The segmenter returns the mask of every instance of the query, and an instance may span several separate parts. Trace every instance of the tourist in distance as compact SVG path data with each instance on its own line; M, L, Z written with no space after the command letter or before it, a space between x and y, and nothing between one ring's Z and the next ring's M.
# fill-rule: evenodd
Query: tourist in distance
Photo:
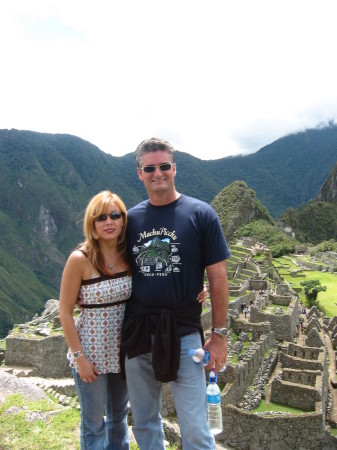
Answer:
M127 242L133 265L133 287L131 299L127 304L122 336L122 354L126 353L125 366L129 395L134 423L133 432L141 450L164 450L164 436L160 413L161 387L162 382L170 382L180 427L184 450L215 449L214 439L210 432L206 415L206 383L203 365L195 364L188 354L189 348L200 348L203 343L203 331L201 325L201 306L193 300L202 287L205 268L207 273L212 306L213 327L211 336L204 346L210 352L210 361L206 367L218 371L225 364L227 356L226 327L227 322L228 288L226 269L226 261L230 254L219 220L214 210L208 204L176 192L174 180L176 175L175 152L171 144L160 139L152 138L141 143L135 151L139 179L144 183L149 199L128 211Z
M113 449L124 450L129 449L129 442L127 421L128 407L128 397L126 383L121 377L120 368L120 337L124 317L125 303L131 295L132 280L125 239L127 220L127 213L123 201L115 194L109 191L103 191L93 197L87 206L84 218L83 228L85 239L69 257L63 272L60 294L60 318L66 340L70 348L68 355L81 407L81 449ZM76 304L80 305L82 311L76 324L73 317L74 308ZM207 292L204 288L196 300L205 301Z

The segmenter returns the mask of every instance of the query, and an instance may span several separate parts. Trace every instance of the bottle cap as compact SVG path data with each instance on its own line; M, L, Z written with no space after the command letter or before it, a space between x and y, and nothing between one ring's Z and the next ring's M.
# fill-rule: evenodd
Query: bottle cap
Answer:
M213 371L210 371L209 376L209 380L210 384L212 382L216 382L217 378L217 377Z

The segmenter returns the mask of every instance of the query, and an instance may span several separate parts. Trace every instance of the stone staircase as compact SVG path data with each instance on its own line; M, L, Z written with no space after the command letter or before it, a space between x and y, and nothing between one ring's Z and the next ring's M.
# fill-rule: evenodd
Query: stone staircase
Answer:
M58 379L52 378L44 378L30 375L35 370L31 367L8 366L4 365L0 366L0 370L20 378L26 378L40 388L57 400L60 405L80 408L77 400L77 394L73 378L62 378Z

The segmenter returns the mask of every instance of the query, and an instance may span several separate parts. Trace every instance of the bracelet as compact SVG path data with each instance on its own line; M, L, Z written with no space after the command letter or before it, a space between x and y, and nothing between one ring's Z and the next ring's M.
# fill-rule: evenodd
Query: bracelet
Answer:
M74 352L73 355L75 359L77 359L85 354L81 351L76 351L78 352Z

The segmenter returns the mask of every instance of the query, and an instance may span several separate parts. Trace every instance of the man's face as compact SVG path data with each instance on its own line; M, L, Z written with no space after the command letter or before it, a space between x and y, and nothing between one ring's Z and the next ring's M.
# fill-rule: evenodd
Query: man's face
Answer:
M137 170L140 180L143 181L148 194L164 192L169 193L175 191L174 180L176 173L176 168L175 164L172 164L168 151L157 151L144 154L142 158L142 171L139 167ZM154 172L147 172L143 169L148 166L155 166ZM167 170L162 170L168 168L168 165L172 166ZM159 166L163 164L162 169Z

